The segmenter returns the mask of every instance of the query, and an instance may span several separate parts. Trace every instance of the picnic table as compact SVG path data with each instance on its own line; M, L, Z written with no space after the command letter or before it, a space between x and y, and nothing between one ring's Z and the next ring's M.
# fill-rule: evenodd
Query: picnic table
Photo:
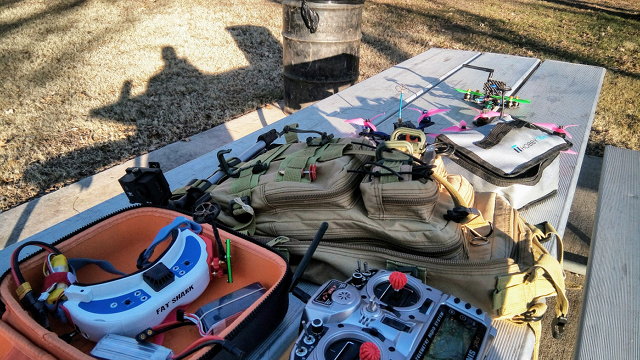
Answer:
M493 78L503 81L512 88L506 95L515 94L532 102L506 112L530 122L552 122L561 125L577 124L571 130L574 155L562 154L560 160L560 181L557 194L522 211L523 218L533 224L548 220L562 235L565 229L605 72L603 68L563 62L500 54L434 48L399 64L326 99L224 146L232 151L231 155L238 155L255 143L259 135L270 129L280 130L287 124L298 123L301 128L328 132L340 137L357 136L361 129L343 120L358 117L370 118L380 113L385 113L373 121L379 130L390 133L398 116L401 90L405 106L424 109L443 108L452 110L432 117L436 124L429 128L430 133L457 124L462 120L470 122L476 114L473 108L455 88L481 90L488 73L462 66L466 64L494 69ZM506 321L493 321L498 333L489 351L488 359L529 359L532 355L534 336L527 326L519 326ZM51 242L76 229L109 213L130 205L123 193L27 239ZM298 324L303 304L292 296L290 310L282 324L254 353L252 358L276 359L291 344L297 334ZM166 173L171 188L180 187L190 180L208 175L217 167L216 149ZM0 251L0 268L8 269L8 257L15 245ZM415 122L420 114L404 109L401 117ZM555 244L546 244L551 251L555 251Z

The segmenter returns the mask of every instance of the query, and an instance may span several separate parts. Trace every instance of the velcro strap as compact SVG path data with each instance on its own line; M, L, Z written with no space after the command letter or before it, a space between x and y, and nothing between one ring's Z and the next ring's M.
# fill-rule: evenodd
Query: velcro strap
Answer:
M535 267L529 271L498 277L496 288L493 297L494 309L501 318L510 318L521 314L528 311L530 304L535 300L555 295L556 290L553 284L546 280L544 268Z
M371 150L361 149L359 149L348 148L343 151L343 155L364 155L368 156L375 157L375 151Z
M394 173L386 169L379 167L375 167L371 170L375 171L373 172L378 171L382 176L378 177L380 184L395 183L401 181ZM398 161L391 161L385 160L383 164L386 167L396 172L397 173L401 171L403 163ZM407 178L404 175L403 178Z
M271 162L279 156L289 148L291 144L284 144L266 152L247 163L239 173L239 175L237 179L232 180L231 191L234 194L238 194L254 188L259 184L260 176L266 172ZM255 166L259 161L263 170L258 172L254 166Z
M69 272L55 272L46 276L43 283L43 291L47 291L52 285L59 283L64 283L62 284L70 285L76 282L76 277L73 273Z
M303 177L303 172L311 158L318 156L326 148L328 144L317 147L307 147L287 156L281 163L276 177L276 181L287 181L300 182Z
M333 160L341 157L344 155L345 149L351 144L343 143L338 144L330 144L320 151L315 155L318 156L318 161L322 161L321 162Z

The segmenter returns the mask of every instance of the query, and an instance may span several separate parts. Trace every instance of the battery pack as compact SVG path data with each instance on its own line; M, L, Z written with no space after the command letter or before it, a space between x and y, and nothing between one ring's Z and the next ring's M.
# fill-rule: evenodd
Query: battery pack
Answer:
M242 312L248 308L264 294L266 290L261 284L256 282L213 301L203 306L194 313L200 320L204 331L209 334L215 334L223 330L229 324L237 318Z
M93 356L99 359L110 360L166 360L171 359L173 353L171 349L156 344L145 342L139 342L134 338L113 334L108 334L103 337L96 345L90 353Z

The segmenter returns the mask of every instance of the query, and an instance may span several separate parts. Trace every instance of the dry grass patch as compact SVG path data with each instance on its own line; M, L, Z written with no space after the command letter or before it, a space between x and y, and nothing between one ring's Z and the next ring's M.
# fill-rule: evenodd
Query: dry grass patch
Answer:
M281 4L272 0L195 1L143 0L134 2L102 0L17 0L0 2L0 209L5 209L120 162L224 122L282 97L281 66ZM637 56L640 36L639 5L633 0L582 1L560 0L490 0L479 3L444 0L368 0L365 5L360 81L432 47L438 47L506 53L598 65L609 69L601 97L588 151L598 154L606 143L640 150L639 116L640 63Z
M266 1L105 1L26 1L3 3L0 7L0 115L0 208L4 209L127 159L205 130L281 97L280 82L281 51L280 46L281 9L279 4Z

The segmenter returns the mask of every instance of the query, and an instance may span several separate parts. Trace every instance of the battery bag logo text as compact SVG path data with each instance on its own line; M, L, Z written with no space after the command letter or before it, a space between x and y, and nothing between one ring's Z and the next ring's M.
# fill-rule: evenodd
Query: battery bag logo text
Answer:
M549 137L549 135L544 134L546 135L541 135L537 136L533 139L521 145L512 145L512 149L517 153L520 153L535 145L540 141L545 139Z

